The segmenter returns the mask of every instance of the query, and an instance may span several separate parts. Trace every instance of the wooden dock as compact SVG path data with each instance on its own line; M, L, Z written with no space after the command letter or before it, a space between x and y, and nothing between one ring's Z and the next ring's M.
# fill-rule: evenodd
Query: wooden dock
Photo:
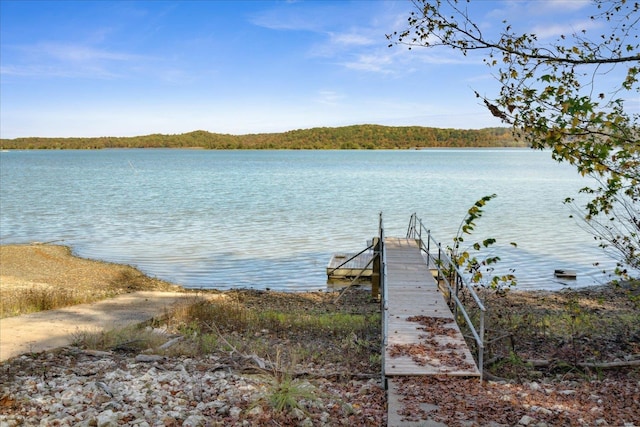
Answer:
M411 426L416 424L404 421L400 414L402 396L396 381L400 377L436 376L479 377L480 373L457 324L428 266L416 241L412 239L385 237L384 242L386 258L386 288L383 293L384 323L384 373L388 390L388 426ZM425 419L418 425L436 425Z
M370 278L373 273L372 259L374 255L371 251L358 254L342 253L334 254L330 260L326 268L327 274L329 280L336 279L348 279L358 277L363 277Z

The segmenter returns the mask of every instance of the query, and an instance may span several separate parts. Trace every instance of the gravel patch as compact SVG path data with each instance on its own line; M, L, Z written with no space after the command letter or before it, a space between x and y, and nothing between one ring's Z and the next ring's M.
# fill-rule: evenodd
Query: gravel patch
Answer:
M384 391L376 379L337 382L320 377L296 379L307 392L298 401L299 406L278 412L271 407L268 400L278 382L269 372L251 375L236 374L217 356L191 358L143 357L107 352L94 352L68 347L55 352L21 356L1 365L0 382L3 391L0 400L0 426L93 426L104 427L122 425L139 426L229 426L278 425L325 426L343 425L374 426L384 425L386 414Z

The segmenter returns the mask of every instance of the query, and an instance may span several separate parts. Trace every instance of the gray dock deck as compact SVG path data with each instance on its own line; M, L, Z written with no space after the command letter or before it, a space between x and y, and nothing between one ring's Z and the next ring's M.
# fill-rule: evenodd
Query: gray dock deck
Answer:
M374 255L369 251L358 255L350 253L339 253L333 255L326 268L328 279L340 279L360 277L371 277L373 273L373 269L371 261ZM350 260L353 256L354 258Z
M410 376L442 375L464 377L479 377L480 373L457 324L415 240L411 239L386 237L385 242L387 276L386 277L386 297L384 315L386 324L384 342L384 374L389 385L388 426L407 426L415 424L408 422L403 422L399 412L401 408L401 392L394 382L394 378ZM422 425L432 425L426 419Z

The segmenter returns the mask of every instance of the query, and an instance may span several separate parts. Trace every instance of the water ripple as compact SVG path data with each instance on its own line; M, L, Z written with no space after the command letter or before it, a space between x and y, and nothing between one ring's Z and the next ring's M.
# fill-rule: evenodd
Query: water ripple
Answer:
M329 151L275 151L103 150L99 151L41 151L1 153L0 240L3 244L61 240L81 256L134 265L148 274L192 288L220 288L247 287L298 290L323 289L326 285L325 266L333 252L359 252L377 232L378 212L383 212L388 235L404 236L410 214L416 212L445 245L451 241L467 209L481 196L497 193L499 197L489 203L473 238L494 237L499 241L492 253L502 257L501 268L514 268L522 288L551 288L589 285L607 280L601 268L613 268L613 261L604 256L591 237L574 223L562 201L586 184L572 169L549 160L549 153L523 150ZM557 268L577 270L578 280L563 284L552 276ZM518 242L516 250L507 243Z

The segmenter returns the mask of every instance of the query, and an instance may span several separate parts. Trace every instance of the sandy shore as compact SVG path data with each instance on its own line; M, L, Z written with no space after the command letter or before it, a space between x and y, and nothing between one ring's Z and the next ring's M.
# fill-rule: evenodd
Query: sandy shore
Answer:
M133 267L74 257L68 247L53 245L0 245L0 295L4 304L8 305L12 299L19 299L22 294L34 290L67 291L76 294L87 294L90 302L61 308L0 319L0 362L30 351L36 353L68 345L79 331L95 331L117 328L145 321L163 314L180 301L190 301L195 297L183 292L182 288L144 275Z
M66 246L38 244L28 245L0 245L0 282L2 291L7 291L18 288L31 287L49 287L74 289L79 291L86 290L112 290L117 293L125 293L140 290L166 290L179 291L180 287L145 275L138 270L130 266L80 258L73 255L70 248Z

